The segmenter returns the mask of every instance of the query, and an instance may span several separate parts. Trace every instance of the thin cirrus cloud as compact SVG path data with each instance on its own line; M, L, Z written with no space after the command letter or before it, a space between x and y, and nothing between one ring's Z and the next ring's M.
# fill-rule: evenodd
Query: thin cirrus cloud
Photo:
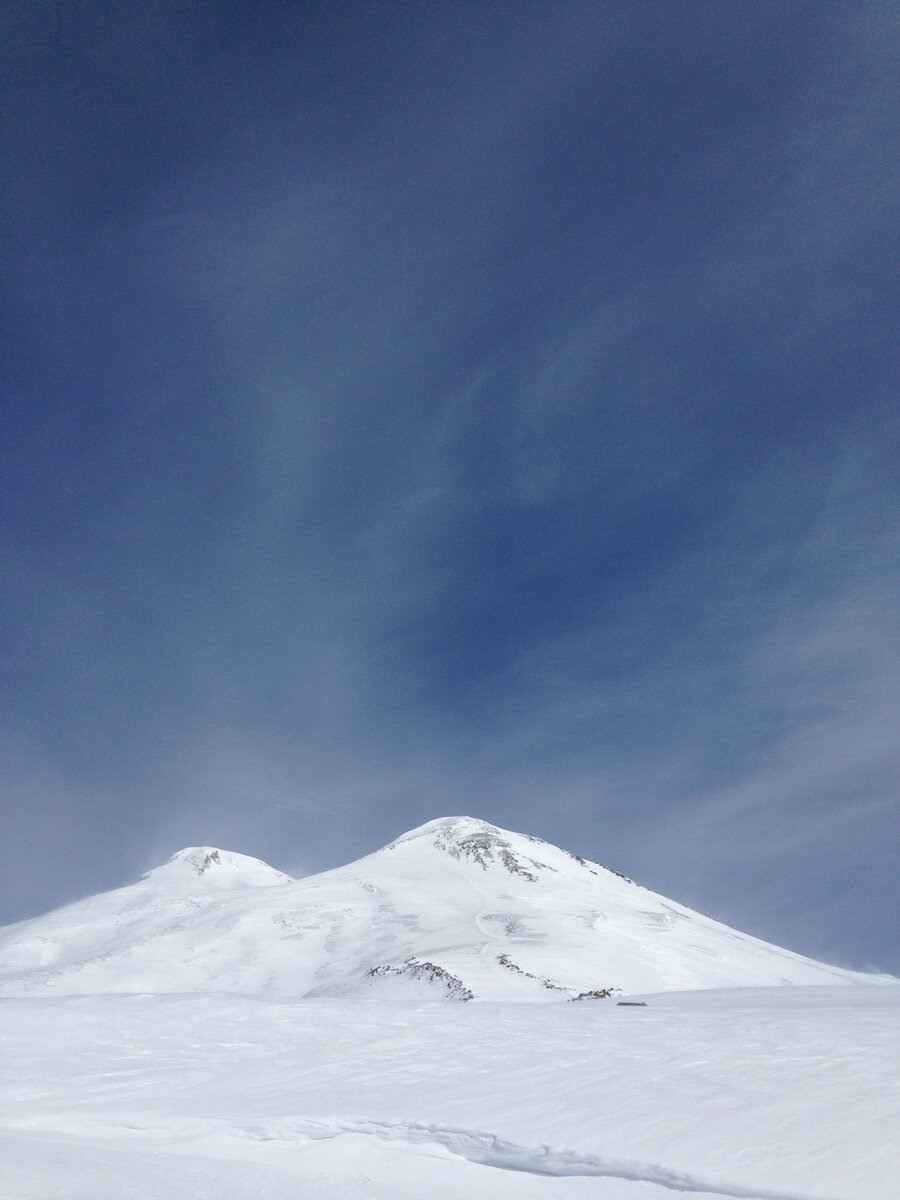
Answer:
M348 859L441 812L467 811L562 842L771 939L858 965L896 965L896 944L869 912L892 901L884 870L891 801L896 562L889 256L890 24L886 10L691 5L677 16L573 4L549 18L541 6L462 6L321 22L298 14L201 24L162 4L131 30L93 16L85 29L21 16L8 199L18 236L9 263L13 339L4 641L9 678L5 910L10 918L127 878L184 843L219 842L306 871ZM28 812L54 835L35 840Z

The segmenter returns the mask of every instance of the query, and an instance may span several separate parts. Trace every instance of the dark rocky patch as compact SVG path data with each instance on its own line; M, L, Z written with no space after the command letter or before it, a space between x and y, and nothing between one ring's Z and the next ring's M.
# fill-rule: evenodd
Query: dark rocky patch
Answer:
M370 968L366 973L366 977L373 978L396 975L412 980L423 980L429 983L442 985L447 991L449 998L464 1002L474 999L474 993L463 984L462 980L439 965L428 961L421 961L412 956L400 965L387 964Z

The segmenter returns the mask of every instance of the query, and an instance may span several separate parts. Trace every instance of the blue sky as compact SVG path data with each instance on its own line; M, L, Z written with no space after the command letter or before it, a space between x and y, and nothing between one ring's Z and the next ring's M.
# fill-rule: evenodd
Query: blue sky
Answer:
M620 3L12 4L5 9L3 539L0 920L12 920L132 878L185 844L223 844L299 874L342 863L433 817L462 811L560 843L759 936L847 965L900 970L896 876L898 751L896 230L897 14L881 3Z

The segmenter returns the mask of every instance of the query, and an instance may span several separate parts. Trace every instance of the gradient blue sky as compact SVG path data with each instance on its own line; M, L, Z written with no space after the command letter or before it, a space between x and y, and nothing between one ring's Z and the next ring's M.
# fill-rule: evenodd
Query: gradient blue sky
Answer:
M185 844L223 844L301 874L345 862L436 816L464 812L543 837L615 866L654 888L760 936L843 964L900 971L898 891L898 365L895 349L897 8L866 2L352 3L12 2L4 6L4 315L0 920L13 920L130 879Z

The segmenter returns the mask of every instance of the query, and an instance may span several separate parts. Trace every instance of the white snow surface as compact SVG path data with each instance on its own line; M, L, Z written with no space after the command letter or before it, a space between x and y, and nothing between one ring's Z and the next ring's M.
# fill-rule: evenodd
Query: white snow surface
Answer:
M210 847L186 849L136 883L0 931L0 996L37 996L118 992L230 992L275 998L332 997L565 1002L585 992L613 990L615 994L743 986L872 983L872 977L819 963L745 935L639 886L618 873L541 841L464 816L431 821L359 862L297 881L253 858Z
M277 1001L228 994L68 996L0 999L0 1192L5 1200L508 1200L671 1200L688 1197L752 1200L895 1200L900 1193L900 1157L896 1135L900 988L839 986L670 993L646 997L646 1007L625 1008L609 1002L552 1005Z
M895 1200L900 1194L900 1154L897 1149L899 981L841 971L745 936L549 844L467 818L434 821L350 866L296 882L253 858L208 847L186 849L136 883L0 931L0 1197L4 1200L534 1200L670 1200L674 1196L737 1200ZM627 1007L614 996L566 1003L582 992L610 989L631 993Z

